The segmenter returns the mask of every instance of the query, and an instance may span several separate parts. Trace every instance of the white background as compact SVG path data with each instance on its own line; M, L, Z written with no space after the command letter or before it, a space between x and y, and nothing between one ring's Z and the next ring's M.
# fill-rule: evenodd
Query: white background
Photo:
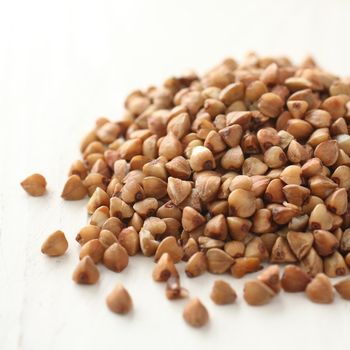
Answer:
M236 306L216 307L209 298L210 288L216 277L207 275L193 280L183 279L193 296L199 296L208 307L211 317L210 324L202 330L191 329L183 322L181 314L184 303L165 300L163 286L151 281L152 262L145 258L134 258L125 272L117 274L101 269L101 281L94 287L79 287L71 281L71 273L77 261L78 247L73 238L86 221L84 202L62 202L59 195L70 164L78 155L78 141L93 125L95 119L102 114L116 120L120 114L124 97L132 89L160 83L170 75L179 74L189 68L198 68L200 73L229 55L240 58L250 49L264 55L286 54L299 61L308 53L314 54L322 66L338 74L350 75L349 25L350 1L270 1L116 1L27 1L1 0L0 5L0 255L0 349L52 350L63 349L214 349L249 349L254 346L260 349L349 349L350 304L338 298L331 306L314 305L302 295L280 295L268 306L257 308L248 307L241 298L243 281L226 277L238 291L239 297ZM105 306L105 296L118 281L122 281L133 296L135 307L131 315L123 317L110 313ZM62 229L69 239L70 247L66 256L56 259L47 258L40 253L40 246L44 238L55 229ZM41 198L31 198L19 187L19 182L32 172L41 172L48 179L48 194Z

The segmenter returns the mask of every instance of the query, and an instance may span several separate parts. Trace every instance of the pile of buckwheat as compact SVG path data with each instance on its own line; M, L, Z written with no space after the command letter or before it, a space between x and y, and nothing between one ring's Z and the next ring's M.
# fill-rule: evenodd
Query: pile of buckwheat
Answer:
M190 293L180 286L180 278L175 263L186 261L185 274L192 279L207 271L216 274L230 274L237 279L262 269L262 263L272 263L257 278L246 282L243 294L247 303L253 305L267 304L281 289L287 292L304 292L315 303L331 303L335 297L329 277L344 276L350 271L350 207L348 203L350 184L350 79L342 79L319 68L311 57L299 65L293 65L287 57L260 57L250 53L242 63L227 59L201 77L194 73L167 79L161 87L150 87L144 91L134 91L126 98L124 115L116 123L104 118L97 119L95 128L84 137L81 144L82 159L72 164L62 195L65 200L78 200L90 195L87 210L91 216L89 224L81 229L76 238L81 247L79 263L72 277L77 283L92 284L100 279L97 264L101 262L109 269L119 272L127 268L129 257L139 253L153 258L157 263L153 272L153 280L167 283L166 296L170 299L185 298ZM199 299L193 298L185 307L183 316L191 326L202 326L209 320L208 312ZM107 298L107 305L113 312L126 313L132 308L131 297L122 285L118 285ZM209 295L216 304L234 303L237 294L227 282L218 279ZM64 234L57 230L42 246L43 253L54 256L62 255L68 247ZM44 193L46 181L34 174L36 181L27 178L22 185L36 196ZM346 279L333 286L344 299L350 299L350 279ZM281 278L278 264L286 264Z

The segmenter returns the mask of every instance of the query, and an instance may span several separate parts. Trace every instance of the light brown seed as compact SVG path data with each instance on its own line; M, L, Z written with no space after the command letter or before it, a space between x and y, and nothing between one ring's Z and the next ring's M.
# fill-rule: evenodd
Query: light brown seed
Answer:
M282 181L279 179L275 179L271 180L266 188L264 195L264 201L270 203L282 203L285 199L282 189L284 185Z
M75 269L73 273L72 279L77 283L80 284L96 284L99 278L99 272L96 266L90 256L85 256L78 264Z
M317 204L310 214L309 223L309 228L312 230L319 230L317 229L326 230L330 230L332 227L333 223L333 219L330 213L327 209L327 207L323 204Z
M308 103L305 101L301 100L299 101L288 101L287 104L288 109L294 118L298 118L298 119L303 117L308 108Z
M122 229L124 228L124 226L123 222L119 219L115 217L111 217L105 221L102 227L103 230L107 230L111 232L117 237Z
M163 180L157 177L152 176L148 176L143 179L142 184L143 190L144 188L144 193L145 197L152 197L157 199L161 199L167 195L167 183Z
M46 238L41 247L41 252L46 255L53 257L58 256L60 256L64 254L68 248L68 242L63 232L59 230L53 233Z
M307 188L302 186L291 184L292 185L288 185L284 186L282 190L287 201L299 207L303 205L303 204L307 199L310 195L310 190Z
M187 180L190 178L191 172L191 168L188 160L181 156L179 156L174 158L170 161L165 164L165 167L169 174L173 177L178 178L182 180Z
M279 130L278 133L280 140L279 146L284 150L289 146L290 142L294 139L293 135L289 134L287 131L283 130Z
M330 127L332 119L331 115L326 111L321 109L315 109L308 112L305 117L305 120L309 122L310 124L316 128L323 128Z
M216 280L212 288L210 296L214 303L218 305L225 305L234 303L237 297L237 295L234 289L226 282L222 280Z
M184 229L185 230L189 232L190 232L203 225L206 221L204 217L197 211L190 207L188 206L183 209L182 216L182 225Z
M326 256L331 254L335 252L339 246L339 242L337 238L330 232L325 230L316 230L313 232L314 238L314 247L317 252L320 256Z
M343 233L340 240L340 248L342 252L350 252L350 229L345 229Z
M181 113L176 116L170 120L167 126L167 133L173 133L176 138L180 139L184 136L189 132L191 126L191 122L190 117L187 113Z
M197 242L193 237L190 237L185 244L185 238L183 243L184 255L183 259L184 261L188 261L193 255L199 251L199 247ZM185 237L186 237L187 233L183 231L182 233L182 237L180 238Z
M98 187L97 187L92 196L91 196L87 205L87 210L89 215L93 214L96 209L102 206L109 206L110 198L105 191Z
M267 176L255 175L257 176L252 176L253 185L252 186L252 191L255 197L257 198L263 195L270 181L270 180Z
M244 255L245 250L245 246L243 242L237 241L228 241L230 242L226 242L224 246L224 251L228 254L235 259L236 258L243 257Z
M310 136L313 131L313 126L312 128L311 124L304 120L300 119L290 119L289 121L288 119L286 131L291 134L294 138L301 141L306 139Z
M139 138L134 138L136 139L131 139L124 142L118 149L119 154L121 158L127 160L125 161L130 161L133 157L142 153L142 140Z
M144 178L145 178L145 174L140 170L133 170L129 172L128 172L124 178L123 177L122 183L125 184L129 182L130 181L134 181L137 183L141 184Z
M133 205L133 209L144 219L155 214L158 208L158 201L154 198L147 198L143 200L138 202L137 202Z
M127 218L131 218L134 212L133 208L128 204L119 198L115 197L111 197L113 198L110 198L110 216L112 217L116 217L122 220Z
M249 217L253 215L256 209L256 204L255 197L252 192L240 189L235 189L237 190L232 191L228 199L230 209L232 214L240 217L245 218Z
M328 166L332 166L337 160L339 151L339 149L337 141L333 140L328 140L330 141L325 141L319 144L316 148L314 152L314 155L320 159L324 165Z
M207 260L206 255L202 252L195 252L190 258L186 264L185 271L186 275L191 278L199 276L207 270Z
M240 143L242 137L243 131L241 125L237 124L232 125L219 130L219 134L223 140L227 145L228 146L232 148L238 146Z
M277 294L279 293L281 288L280 275L279 266L277 265L271 265L264 269L260 275L258 276L258 280L264 283L270 288Z
M46 179L40 174L32 174L22 181L21 184L22 188L29 194L36 197L41 196L45 193L46 189L46 184L47 186Z
M213 130L211 130L206 137L204 143L204 147L206 147L214 154L212 155L217 154L225 150L226 149L226 145L217 131Z
M257 234L261 234L271 232L272 228L273 230L272 223L272 215L271 210L264 208L260 209L258 209L255 213L253 217L253 226L251 230L255 233Z
M299 209L296 208L298 207L291 207L279 205L277 205L272 207L272 214L273 220L276 224L283 225L284 225L290 222L293 218L299 214Z
M334 181L340 186L338 187L343 187L348 190L349 188L350 190L350 167L348 166L343 165L336 168L331 177L333 181Z
M347 264L347 265L350 269L350 253L347 253L346 257L345 255L345 260Z
M320 159L318 158L312 158L305 162L301 169L302 169L302 175L307 178L320 174L320 173L322 169L322 163Z
M144 165L152 160L148 157L143 155L136 155L138 156L134 156L130 161L130 170L142 170Z
M195 231L194 232L199 235L198 240L199 246L202 250L206 251L207 249L216 248L223 248L225 243L223 241L214 239L208 237L202 236L203 232L203 228L202 227Z
M92 239L87 242L82 246L80 251L79 258L82 259L86 256L90 256L92 260L93 260L95 264L99 263L102 259L105 251L105 247L102 244L99 239Z
M188 324L193 327L201 327L207 324L209 320L209 315L207 310L205 307L198 298L194 298L189 301L186 305L183 312L183 317Z
M138 182L131 180L126 183L122 188L120 192L120 198L125 202L129 204L135 203L136 201L140 201L144 199L145 195L144 191L142 187Z
M226 116L226 126L230 126L236 124L240 125L244 130L248 127L251 121L252 115L252 113L247 111L235 111L228 113Z
M208 221L205 226L204 233L205 236L211 237L211 238L220 240L225 241L228 233L227 224L225 217L223 214L218 214L220 215L215 216Z
M132 226L136 231L140 231L143 226L144 222L143 218L138 214L139 213L134 212L133 216L130 218L128 222L128 226Z
M287 239L290 247L293 252L298 259L301 260L307 255L311 248L313 244L314 240L313 234L309 232L301 232L289 231L287 234Z
M216 199L221 184L221 180L220 176L214 175L205 175L202 171L201 175L196 178L195 183L195 187L199 194L200 198L204 203L209 202L210 202Z
M348 100L348 96L344 95L338 95L336 96L331 96L325 99L322 103L321 108L324 109L330 113L334 119L344 116L346 110L345 109L345 101Z
M264 244L270 256L271 253L276 240L278 237L279 236L275 233L267 233L260 236L260 237Z
M261 148L263 152L266 152L270 147L274 146L278 146L280 142L280 138L278 134L277 130L271 127L261 128L257 133L257 138L259 142Z
M213 98L207 98L204 103L204 109L208 114L209 112L210 116L214 117L220 114L225 112L226 107L225 104L218 100Z
M338 282L334 285L334 287L341 297L347 300L350 300L350 278L346 278Z
M336 140L340 149L344 151L349 157L350 153L350 136L347 134L336 135Z
M124 288L122 284L118 283L109 294L106 299L106 302L109 309L113 312L120 314L126 314L131 311L133 305L132 300L128 291Z
M348 197L347 192L345 188L341 188L337 190L336 190L326 198L325 203L329 211L336 214L337 215L343 215L346 213L348 206Z
M245 98L252 102L254 102L258 100L263 94L267 92L267 88L265 84L261 81L259 80L255 80L248 85L246 89Z
M139 236L135 228L131 226L125 228L119 233L118 238L119 243L125 248L129 256L132 256L137 254L140 249L140 243Z
M258 107L261 112L265 115L269 117L277 117L282 111L283 104L284 104L282 99L277 95L273 93L264 93L260 98L258 103Z
M121 130L120 126L114 123L108 122L104 124L96 131L96 133L97 137L104 143L112 143L119 135L121 131Z
M102 175L97 173L91 173L87 175L87 177L83 180L83 184L85 187L89 196L93 194L97 187L99 187L104 190L108 189L107 188L106 184L107 182L106 178ZM82 191L83 193L83 189L79 189ZM73 184L74 186L74 182L73 180ZM70 187L74 187L72 186L70 185Z
M120 181L122 181L125 177L127 174L129 170L129 168L128 164L125 159L120 159L115 162L113 167L114 169L114 176Z
M146 230L150 231L152 235L159 235L163 234L166 230L167 226L165 222L161 219L157 217L149 217L144 221L143 226Z
M240 169L244 161L244 155L241 147L240 146L236 146L226 151L221 159L221 165L224 169L229 170L236 170Z
M300 266L309 276L313 277L317 275L319 273L323 272L323 261L314 248L311 248L309 252L300 262Z
M254 237L246 244L245 251L245 257L255 257L259 258L260 261L264 261L269 259L269 254L263 242L260 237Z
M175 205L179 205L181 203L190 195L192 188L192 186L190 182L175 178L169 176L168 181L167 191L171 200Z
M208 271L215 274L221 274L225 272L230 268L234 261L233 258L224 251L222 249L216 248L212 248L208 250L206 254L208 267Z
M323 128L319 129L316 129L309 137L306 143L315 148L320 144L323 142L330 140L331 137L330 136L329 129L327 128Z
M165 136L162 140L159 146L159 155L164 157L168 160L170 160L174 158L182 155L183 149L181 142L178 140L174 134L170 132L170 133Z
M311 277L304 271L299 267L294 265L287 265L284 270L284 272L281 279L281 285L285 292L290 292L292 293L305 291L306 287L310 282L311 281Z
M97 140L96 132L93 130L86 134L81 141L80 146L80 151L83 152L90 143Z
M301 172L302 172L300 167L296 165L291 165L289 166L288 166L281 172L280 177L281 180L288 185L293 184L297 185L301 185L302 181L301 180Z
M330 179L323 175L317 175L310 178L309 179L309 187L311 191L311 195L312 194L321 198L324 199L330 195L336 188L337 184Z
M302 77L291 77L287 79L286 78L285 85L292 91L296 91L309 88L312 86L310 82L306 79Z
M256 280L250 280L252 281L247 281L244 286L243 295L244 298L248 304L254 306L258 306L266 304L270 302L271 300L275 295L274 291L264 283L262 281Z
M140 246L142 253L146 256L151 256L155 254L157 249L159 245L159 242L155 240L154 236L147 230L143 228L142 228L139 233L140 242Z
M229 187L230 191L232 191L236 189L243 189L248 191L251 190L252 186L252 181L250 177L245 175L238 175L232 179Z
M88 173L88 170L82 160L77 160L72 163L72 164L69 171L68 176L74 175L78 175L83 181L85 179Z
M101 228L110 217L109 213L110 211L108 207L104 206L102 206L95 210L90 219L90 224L93 225L97 226Z
M171 257L168 253L163 253L159 260L158 261L154 269L152 274L154 281L159 282L166 282L171 276L175 277L179 277L179 275L172 258Z
M100 227L92 225L86 225L79 231L76 237L76 241L82 246L83 245L87 242L93 239L97 239L99 236L101 229Z
M215 166L215 162L214 157L212 153L207 147L202 146L198 146L193 148L189 162L192 169L195 171L209 170L214 168Z
M322 273L318 273L315 277L306 287L306 294L310 300L315 303L326 304L332 303L334 299L334 294L332 285L328 277Z
M264 154L264 162L268 167L272 169L276 169L281 167L286 164L288 160L286 155L282 148L278 146L271 146ZM264 173L265 173L267 169L266 169Z
M332 254L324 258L324 272L328 277L332 277L343 276L349 273L349 270L345 261L342 255L337 251Z
M195 188L192 188L192 189L189 196L179 205L179 208L182 209L186 207L187 206L189 206L193 208L198 211L202 211L202 204L199 191ZM216 202L211 202L214 203Z
M249 273L255 272L261 269L262 268L260 259L256 257L241 257L243 258L239 258L235 259L230 271L233 276L237 278L241 278L245 275Z
M266 164L261 160L258 158L254 156L247 158L243 161L242 170L242 174L248 176L261 175L265 174L268 169L268 164L269 160L267 160ZM238 169L240 168L236 166L232 168L234 169ZM265 153L269 153L268 151Z
M110 246L118 241L116 237L111 231L104 229L100 231L100 233L98 238L101 243L106 250L109 246Z
M287 239L283 238L285 237L280 237L282 236L278 237L273 247L271 254L270 261L274 263L284 263L295 262L298 260L297 259L294 254L289 245Z
M182 258L184 254L183 248L178 244L174 236L170 236L165 238L165 239L161 241L156 251L155 257L155 261L158 261L160 258L164 253L168 253L171 257L173 259L174 263L178 263Z
M227 221L229 232L232 238L236 240L242 241L247 235L250 229L251 229L252 223L249 219L246 219L238 217L227 217Z
M87 190L79 176L75 175L71 175L67 180L64 186L61 196L63 198L66 200L78 200L82 199L86 196L87 192Z
M244 95L244 91L245 87L243 83L239 82L237 83L233 83L226 86L220 93L219 97L222 102L227 106L231 105L234 102L242 99Z
M120 272L122 271L127 267L129 260L128 254L126 250L122 245L118 243L114 243L109 247L105 250L103 257L103 264L109 269L116 272Z

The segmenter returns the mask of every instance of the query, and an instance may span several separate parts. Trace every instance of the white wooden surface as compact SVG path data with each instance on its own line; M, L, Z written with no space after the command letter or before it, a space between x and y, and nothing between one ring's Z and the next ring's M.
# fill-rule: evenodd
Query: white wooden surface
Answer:
M78 248L74 238L78 229L86 223L85 201L71 203L62 201L59 196L69 165L78 155L78 141L92 126L95 118L103 114L115 120L120 113L123 99L131 89L159 83L168 76L195 67L202 71L229 55L240 57L248 50L254 49L263 54L288 54L298 61L307 53L313 53L324 67L339 74L350 75L349 24L350 2L338 0L328 1L184 1L0 1L0 177L0 350L20 349L33 350L132 348L149 349L192 349L235 348L248 349L254 346L263 349L349 349L350 304L338 298L332 306L313 305L301 295L285 295L277 297L269 306L258 308L248 307L241 299L243 282L226 277L239 292L237 305L224 307L214 306L209 297L210 287L216 276L204 276L194 280L184 279L184 285L207 305L211 318L209 326L201 330L189 329L180 316L185 302L169 302L164 297L163 286L153 283L150 277L152 264L148 258L131 259L130 267L120 275L102 269L100 284L90 287L76 286L71 280L71 273L77 261ZM105 296L117 281L122 281L134 299L135 309L131 315L123 318L110 313L105 306ZM69 239L70 247L66 256L51 260L40 253L40 245L44 238L55 229L62 229ZM19 186L19 181L32 172L41 172L48 179L48 194L41 198L30 198Z

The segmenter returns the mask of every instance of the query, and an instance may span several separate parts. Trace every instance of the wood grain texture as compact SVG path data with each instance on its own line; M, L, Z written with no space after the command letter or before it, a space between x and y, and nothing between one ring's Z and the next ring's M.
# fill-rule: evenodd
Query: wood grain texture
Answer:
M88 287L76 286L70 278L78 258L78 246L74 239L77 232L86 222L85 201L63 202L59 196L70 164L78 155L78 141L93 125L94 119L101 115L116 119L122 110L123 99L130 90L161 82L164 78L194 67L202 71L229 55L241 57L248 50L255 49L262 54L287 54L298 60L311 51L318 58L323 66L333 72L350 75L350 62L348 18L350 3L342 0L277 2L272 0L239 2L226 0L218 2L205 1L70 1L50 2L39 0L3 2L0 6L0 145L1 152L0 184L0 350L40 350L121 348L160 349L196 349L231 348L289 349L302 348L333 349L349 349L350 305L338 297L332 306L313 305L302 295L279 295L270 305L260 308L247 307L242 298L243 281L225 277L239 293L236 305L224 307L214 306L209 297L211 287L217 276L207 275L192 280L185 278L183 283L193 296L199 296L208 308L211 318L208 326L201 330L190 329L182 320L183 301L169 302L164 296L164 286L153 282L151 276L153 261L140 257L132 258L128 269L119 274L101 268L101 280L97 285ZM105 305L105 297L117 282L122 282L134 299L135 309L127 318L112 314ZM58 228L65 232L70 244L67 254L59 258L49 258L40 254L40 246L46 236ZM30 198L19 186L20 181L33 172L41 172L48 180L48 193L42 198Z

